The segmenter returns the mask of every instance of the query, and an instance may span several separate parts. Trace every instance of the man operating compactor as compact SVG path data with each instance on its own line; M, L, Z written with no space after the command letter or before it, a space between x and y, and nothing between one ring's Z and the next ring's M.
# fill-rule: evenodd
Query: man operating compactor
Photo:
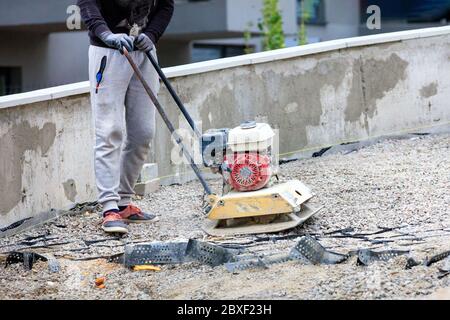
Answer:
M95 128L95 171L100 203L103 207L103 231L110 233L128 233L127 222L152 222L158 220L154 213L145 213L131 203L134 192L134 188L149 150L149 146L155 130L155 108L141 83L136 76L119 49L126 48L139 67L155 95L159 89L159 77L145 53L150 51L156 59L155 45L170 22L174 8L173 0L78 0L82 18L89 30L90 41L89 56L89 74L91 86L91 99Z

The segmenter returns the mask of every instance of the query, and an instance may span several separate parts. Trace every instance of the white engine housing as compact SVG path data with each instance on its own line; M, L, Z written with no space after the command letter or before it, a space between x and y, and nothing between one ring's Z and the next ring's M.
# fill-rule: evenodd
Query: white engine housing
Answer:
M273 141L275 134L269 124L263 123L253 123L253 125L248 126L248 127L244 124L229 131L227 147L233 152L263 152L269 149L273 146Z

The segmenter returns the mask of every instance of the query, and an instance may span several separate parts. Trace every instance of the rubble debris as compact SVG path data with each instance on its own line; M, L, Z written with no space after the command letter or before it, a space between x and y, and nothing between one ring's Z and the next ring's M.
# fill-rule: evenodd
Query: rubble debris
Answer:
M27 236L44 234L46 229L61 237L59 241L76 240L75 243L41 250L53 253L59 259L86 258L103 259L87 262L66 261L57 278L34 272L26 272L21 264L1 270L0 277L3 287L0 296L7 299L80 299L99 299L104 291L94 289L94 276L85 276L88 281L81 281L74 271L85 271L98 276L105 276L103 266L113 271L105 277L107 290L111 283L120 288L124 282L128 290L108 290L108 299L251 299L278 298L281 291L286 291L289 299L423 299L443 287L449 287L450 277L439 280L445 259L426 268L421 264L412 271L404 271L407 255L371 267L355 267L357 249L366 248L377 251L390 249L411 250L413 257L421 263L428 257L447 250L450 237L448 220L449 208L443 205L448 194L448 150L450 135L440 138L427 138L422 141L390 141L364 149L352 155L344 157L338 154L286 164L282 179L303 178L319 192L317 201L326 205L323 217L290 232L273 235L282 238L274 243L271 236L259 235L260 241L253 236L234 238L221 237L214 243L228 248L246 251L236 257L255 255L245 261L250 264L262 255L259 269L239 272L241 276L235 277L224 268L201 267L205 272L199 272L199 265L169 266L157 274L150 271L139 273L106 263L110 256L124 251L125 244L158 241L173 241L192 238L203 240L200 225L199 198L203 195L197 181L174 187L163 186L157 193L136 201L139 206L151 212L165 212L159 226L142 224L132 225L133 231L126 239L112 242L111 248L96 248L100 243L85 247L83 241L104 238L98 227L99 218L95 214L72 217L61 215L54 222L68 227L61 229L52 223L38 226L31 233L1 238L0 245L14 244L3 251L24 251L13 245ZM294 261L278 265L261 264L271 258L266 256L277 252L287 254L304 233L309 233L326 248L344 254L355 249L355 256L340 265L326 266L304 266ZM396 240L392 248L371 244L363 240L330 238L326 233L341 229L354 228L343 232L350 234L372 233L378 231L378 226L389 227L401 226L408 223L408 228L367 237L376 240L380 237ZM412 240L410 235L427 238L423 244ZM211 181L216 191L221 189L221 181ZM55 281L57 288L49 288L47 281ZM429 238L446 233L448 238ZM82 247L86 248L81 252L72 251ZM286 235L292 235L292 239L282 239ZM381 291L377 283L382 278ZM220 284L220 290L210 290ZM438 232L427 231L447 228ZM39 267L47 267L39 261ZM236 290L240 286L246 290ZM268 273L264 265L270 268Z
M58 273L60 270L61 269L59 261L52 255L48 254L40 254L46 259L47 259L48 270L52 273Z
M67 259L73 261L90 261L103 259L106 260L111 263L115 263L124 264L124 252L108 256L103 256L105 255L99 256L92 256L84 257L78 258L80 257L75 258L71 257L64 257Z
M253 240L256 242L273 242L287 240L297 239L305 235L303 234L295 233L297 234L292 234L277 236L270 235L268 236L258 236Z
M6 232L6 231L14 229L20 226L27 221L33 219L30 217L15 222L3 228L0 228L0 232Z
M408 135L417 136L428 136L432 133L411 133Z
M439 268L440 275L439 273L438 278L442 279L443 278L450 275L450 256L448 256L445 261L443 267Z
M299 160L299 158L283 158L279 160L279 165L288 164L286 163L294 162Z
M308 264L338 264L343 262L347 260L349 256L326 250L318 241L310 236L304 236L296 245L291 251L290 254L291 259L300 261L304 262Z
M43 237L41 237L31 240L24 240L16 244L18 245L27 247L31 247L36 245L41 242L45 242L46 243L48 241L56 240L59 238L56 236L51 236L53 237L47 236Z
M382 262L386 262L393 258L403 255L407 254L411 251L391 250L379 252L376 252L369 249L360 249L357 253L358 258L357 262L359 265L363 265L367 266L371 264L372 263L382 261Z
M105 283L106 279L105 277L101 277L96 279L95 278L94 284L95 282L95 287L99 289L104 289L106 287Z
M99 239L87 240L83 240L84 244L87 246L88 246L99 243L111 241L116 241L122 239L119 237L110 237L106 238Z
M377 235L394 231L407 227L407 225L402 225L404 226L392 227L384 227L378 226L379 231L360 233L354 234L354 236L368 236Z
M353 232L356 230L352 227L346 227L348 228L340 229L324 233L324 235L328 235L341 234L348 234Z
M88 212L100 212L101 210L99 203L96 201L92 202L77 203L66 213L69 215L77 215L82 214Z
M367 232L355 233L355 229L353 227L349 227L347 228L341 229L325 233L325 235L330 236L334 236L331 238L345 238L368 239L367 236L377 235L395 230L402 227L394 228L388 228L378 227L380 230L375 231L371 232Z
M56 227L57 228L66 229L68 226L65 224L63 224L52 222L49 224L52 225Z
M27 249L33 249L44 248L48 248L58 246L60 246L76 242L75 240L71 240L69 241L58 242L52 243L47 243L40 245L36 245L26 246Z
M409 257L407 260L406 264L405 269L412 269L414 267L421 265L423 265L423 263L424 262L418 261L414 258L413 257Z
M332 148L331 146L329 147L324 148L317 152L313 153L312 158L316 158L321 157L328 151Z
M440 272L440 274L438 276L439 279L442 279L450 275L450 272L446 271L448 272Z
M31 241L39 239L46 239L51 233L49 230L45 230L45 232L41 234L34 236L27 236L22 240L25 241Z
M15 247L14 250L34 249L43 248L47 248L69 244L75 242L75 240L59 242L52 242L48 243L48 241L52 241L57 240L60 238L56 236L48 237L50 236L38 236L40 237L36 237L36 239L32 240L26 240L27 238L15 243L11 243L0 246L0 248L13 247Z

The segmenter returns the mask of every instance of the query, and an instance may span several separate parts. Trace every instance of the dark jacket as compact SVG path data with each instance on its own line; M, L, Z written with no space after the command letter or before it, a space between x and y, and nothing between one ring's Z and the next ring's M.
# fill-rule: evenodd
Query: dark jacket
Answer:
M90 41L92 45L106 47L106 45L99 39L99 35L106 31L110 31L114 33L124 33L129 34L132 28L144 33L156 44L166 29L172 17L174 9L174 0L78 0L78 6L80 7L82 19L89 30Z

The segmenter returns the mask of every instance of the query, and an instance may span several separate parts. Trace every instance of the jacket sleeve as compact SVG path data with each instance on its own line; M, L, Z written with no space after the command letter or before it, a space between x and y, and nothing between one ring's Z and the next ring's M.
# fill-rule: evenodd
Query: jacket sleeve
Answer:
M94 33L97 37L104 32L111 32L105 20L101 14L99 6L97 0L78 0L77 4L80 7L82 19L89 30Z
M174 0L158 0L156 8L156 11L153 16L148 25L144 31L145 34L156 44L166 29L173 15L174 9Z

